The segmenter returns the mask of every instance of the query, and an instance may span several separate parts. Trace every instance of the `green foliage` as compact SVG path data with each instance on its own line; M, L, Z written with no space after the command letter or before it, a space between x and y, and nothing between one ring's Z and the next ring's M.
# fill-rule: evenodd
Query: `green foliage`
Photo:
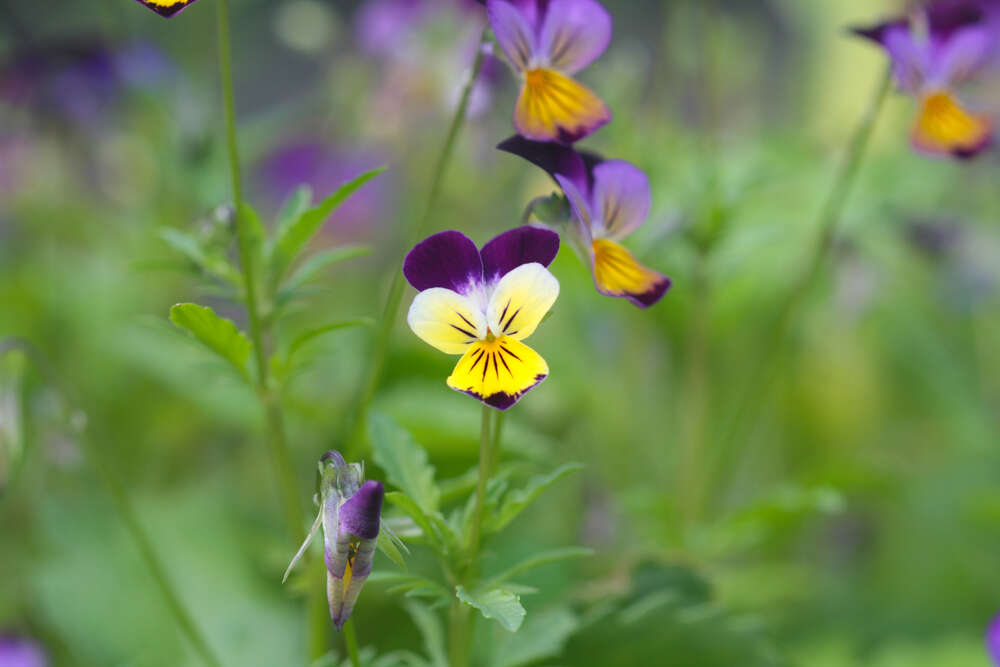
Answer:
M463 586L457 586L455 593L460 601L477 609L485 618L495 620L503 627L510 632L517 632L524 620L526 612L520 602L519 596L508 590L500 588L494 588L472 592L467 591Z
M318 205L287 218L287 222L277 227L270 254L271 272L276 280L280 280L295 259L309 243L332 212L351 195L368 182L385 171L385 166L366 172L342 185ZM304 195L298 197L299 206Z
M407 431L384 415L375 414L370 417L370 436L374 452L374 461L385 471L387 480L405 493L424 511L432 513L438 509L440 498L440 492L434 480L434 467L429 464L426 452L412 437Z
M561 466L549 474L536 476L529 480L524 488L511 491L504 499L497 512L486 523L490 531L497 532L504 529L508 525L549 487L566 476L583 468L583 464L571 463Z
M240 331L232 321L218 316L211 308L191 303L173 305L170 312L170 320L177 326L188 331L203 345L231 364L244 378L248 378L247 362L252 350L251 343L244 333Z

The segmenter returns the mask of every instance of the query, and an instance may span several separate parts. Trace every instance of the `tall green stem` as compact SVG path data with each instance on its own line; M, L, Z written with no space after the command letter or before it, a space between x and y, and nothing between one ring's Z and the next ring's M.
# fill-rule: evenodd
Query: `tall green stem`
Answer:
M280 404L280 398L270 386L266 341L259 313L258 287L253 247L243 210L242 185L236 130L228 10L228 0L217 0L218 18L218 51L225 120L225 128L235 214L236 237L245 290L245 299L256 365L256 388L267 423L269 449L278 480L289 534L295 541L304 537L303 514L291 459L284 433L284 427Z
M394 326L397 320L405 285L401 271L394 263L392 278L385 304L376 332L373 350L364 380L347 415L347 420L342 433L350 459L358 458L363 451L362 438L367 410L380 381L386 360ZM472 92L481 71L484 58L484 48L489 42L489 28L483 28L470 74L464 84L458 106L451 120L444 144L433 169L428 197L422 214L410 231L405 248L409 248L418 240L425 229L437 205L448 167L451 162L459 133L465 121Z
M349 619L343 626L343 634L347 650L352 667L360 667L361 663L360 660L358 644L354 627L353 620Z
M138 515L124 486L98 443L107 441L92 434L85 433L79 440L85 450L87 459L97 472L108 493L121 520L136 546L142 561L171 614L184 634L205 663L213 667L221 667L221 662L215 654L176 591ZM19 350L26 355L34 367L47 383L64 395L75 408L83 409L84 414L90 414L74 391L60 377L41 352L29 342L21 339L0 339L0 359L11 350Z
M891 70L887 70L880 79L872 98L854 133L848 149L846 159L835 177L827 198L819 211L816 226L819 230L819 236L800 274L792 283L791 290L780 306L765 337L766 347L751 375L750 380L738 403L717 453L721 479L729 477L738 463L738 458L727 453L731 444L738 435L752 433L761 410L751 408L758 405L773 381L776 357L782 349L796 311L800 307L814 282L822 270L833 247L842 214L857 180L876 122L890 90L892 81Z
M487 487L491 472L493 434L491 428L493 409L483 404L481 419L481 428L479 462L479 473L476 490L476 498L473 519L468 547L468 562L474 565L478 555L481 537L481 528Z

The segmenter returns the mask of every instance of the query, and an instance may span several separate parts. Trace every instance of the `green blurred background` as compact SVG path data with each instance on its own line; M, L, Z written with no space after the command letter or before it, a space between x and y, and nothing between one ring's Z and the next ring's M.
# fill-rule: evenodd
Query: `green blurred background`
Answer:
M492 637L511 646L509 664L577 665L986 667L982 630L1000 606L1000 299L1000 167L994 152L968 163L927 160L906 143L913 103L892 94L842 220L833 260L812 287L783 341L770 336L774 318L814 244L816 218L852 133L886 67L881 53L844 32L901 9L889 0L604 1L617 22L612 47L580 77L608 101L616 120L583 145L641 166L654 183L654 214L628 244L643 261L674 278L675 288L649 312L596 294L586 267L565 247L553 267L563 287L553 315L531 340L552 367L551 377L509 416L504 446L539 463L585 462L585 472L549 491L488 553L496 567L544 548L584 543L596 557L537 571L524 631L554 641L553 657L518 657L519 635ZM32 340L79 401L23 375L14 357L0 371L0 631L37 638L58 665L199 665L159 597L78 439L92 433L126 484L181 594L228 665L303 665L305 634L300 597L281 586L280 575L296 547L287 540L254 395L165 320L172 303L197 300L242 323L244 315L194 278L163 238L165 228L211 237L229 195L217 78L214 1L203 0L168 22L128 0L4 1L0 21L0 58L8 74L29 62L29 93L0 98L0 335ZM238 0L232 3L237 106L248 199L269 218L300 179L324 195L341 181L382 163L390 168L329 220L318 246L366 243L374 252L327 272L281 327L279 337L342 318L378 315L408 232L424 204L431 170L484 19L473 3L446 0L372 27L372 1ZM492 147L510 134L516 82L501 66L482 80L428 232L457 227L481 243L518 223L527 201L554 188L541 172ZM443 383L454 361L423 344L400 324L374 408L410 427L443 477L457 476L475 465L479 409ZM316 458L337 441L369 347L370 331L356 328L313 342L284 399L303 502L311 497ZM421 647L417 629L384 584L368 583L355 615L361 644L387 650Z

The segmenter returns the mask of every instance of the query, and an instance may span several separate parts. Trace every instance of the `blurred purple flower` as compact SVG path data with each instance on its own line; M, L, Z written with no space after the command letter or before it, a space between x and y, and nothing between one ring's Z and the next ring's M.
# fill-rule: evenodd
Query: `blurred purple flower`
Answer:
M152 45L142 43L113 47L98 39L83 39L18 51L0 70L0 99L14 106L26 107L39 114L81 125L92 125L105 119L126 87L156 85L170 72L170 64L166 57Z
M994 663L998 667L1000 667L1000 614L993 619L987 631L986 636L986 643L988 652Z
M43 650L39 644L31 640L10 636L0 636L0 667L45 667L49 664Z
M303 138L278 145L260 161L257 170L258 182L273 206L277 209L300 185L307 185L312 189L315 201L330 195L338 186L362 173L385 163L384 159L372 152L360 151L340 151L330 147L320 140ZM383 217L390 191L384 180L380 179L360 190L338 207L329 220L338 234L353 238L365 235L368 228Z
M911 135L913 145L924 153L967 158L976 155L993 142L995 120L988 116L971 112L958 100L955 90L959 85L983 76L988 66L995 63L1000 47L1000 3L996 0L936 0L917 13L868 28L855 29L854 33L882 45L890 59L895 80L900 89L920 101L921 109Z

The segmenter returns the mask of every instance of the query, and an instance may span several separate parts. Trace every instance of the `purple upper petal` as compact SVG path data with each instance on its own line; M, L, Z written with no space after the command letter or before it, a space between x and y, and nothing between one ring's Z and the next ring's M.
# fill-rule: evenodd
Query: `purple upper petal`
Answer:
M0 667L46 667L48 662L44 652L38 644L33 641L10 636L0 636Z
M490 24L499 45L506 55L515 69L522 71L527 69L535 56L537 49L537 39L535 25L522 9L507 0L487 0L487 12Z
M918 42L911 30L908 22L904 20L877 25L871 28L854 29L855 33L878 43L885 49L891 61L894 79L901 90L915 95L923 87L930 64L930 45Z
M603 162L594 169L593 212L601 224L605 237L612 239L621 239L629 235L645 222L651 209L652 199L649 181L645 173L630 163L619 160Z
M991 658L998 667L1000 667L1000 614L992 622L987 631L986 639L987 649Z
M599 57L610 44L612 33L612 19L606 9L595 0L551 0L538 36L538 51L545 56L553 67L571 75L583 69Z
M496 148L518 156L545 170L553 179L558 173L574 184L582 192L589 193L591 188L587 165L582 154L578 152L571 147L557 143L532 141L524 138L519 135L515 135L499 144Z
M948 87L959 84L974 76L996 50L998 42L997 34L986 26L973 26L956 31L951 38L941 45L934 57L928 77L932 84Z
M374 481L368 481L349 499L340 508L340 521L339 530L364 540L376 538L379 534L382 504L384 495L384 488L381 483Z
M465 294L475 285L480 284L483 279L483 266L479 251L471 239L457 231L446 231L431 236L414 247L404 260L403 271L406 278L417 290L422 291L436 287L441 287Z
M528 226L524 226L501 234L486 244L482 249L481 253L484 269L484 275L487 282L497 280L519 266L530 263L538 263L548 267L557 255L560 243L558 234L548 230Z

